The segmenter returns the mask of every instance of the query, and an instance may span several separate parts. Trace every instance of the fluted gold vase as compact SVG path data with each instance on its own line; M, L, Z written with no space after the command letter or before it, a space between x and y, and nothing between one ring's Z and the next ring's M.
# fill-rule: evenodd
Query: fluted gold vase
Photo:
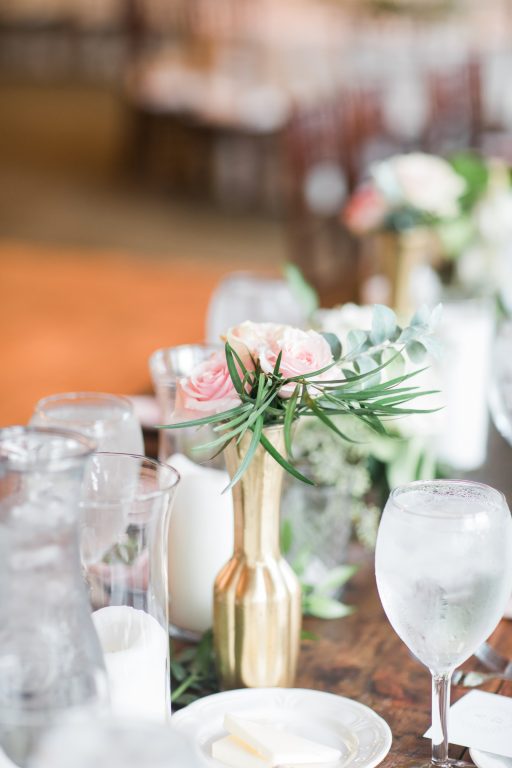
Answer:
M295 677L300 641L301 619L301 590L299 581L291 568L281 555L279 542L280 524L279 513L283 470L260 444L247 470L233 489L235 524L234 554L216 578L214 590L214 642L221 686L225 689L266 686L292 686ZM253 432L248 432L238 446L234 440L225 451L227 468L232 477L247 451ZM280 452L284 451L283 427L277 426L265 429L266 436Z

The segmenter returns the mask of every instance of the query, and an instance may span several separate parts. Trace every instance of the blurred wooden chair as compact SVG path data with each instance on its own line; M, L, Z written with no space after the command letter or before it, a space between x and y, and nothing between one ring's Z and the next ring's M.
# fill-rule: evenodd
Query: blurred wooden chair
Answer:
M304 107L296 108L285 133L284 153L287 170L287 226L291 260L299 266L305 277L316 288L324 307L357 299L358 289L357 244L341 224L340 212L354 180L354 168L351 143L354 137L348 103L337 97Z
M470 57L458 65L433 71L427 74L430 109L430 114L425 139L425 145L428 151L438 154L443 154L460 148L478 147L482 131L481 83L480 63L476 57Z

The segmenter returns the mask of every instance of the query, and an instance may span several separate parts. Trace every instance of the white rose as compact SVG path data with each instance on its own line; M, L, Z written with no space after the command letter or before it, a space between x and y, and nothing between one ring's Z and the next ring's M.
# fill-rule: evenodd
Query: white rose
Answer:
M466 189L466 184L463 178L457 174L448 162L439 157L422 153L411 153L403 155L398 155L372 167L371 172L380 191L395 205L408 205L421 211L443 218L455 217L459 212L459 199Z

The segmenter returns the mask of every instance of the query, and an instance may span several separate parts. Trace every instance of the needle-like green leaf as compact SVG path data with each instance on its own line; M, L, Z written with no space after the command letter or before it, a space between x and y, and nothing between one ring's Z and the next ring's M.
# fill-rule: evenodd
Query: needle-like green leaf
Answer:
M262 436L263 426L264 420L261 414L256 421L253 430L253 434L247 451L236 472L228 485L223 492L224 492L232 488L240 479L246 470L253 457Z
M300 392L300 385L298 384L295 388L292 396L288 399L285 410L284 427L284 437L286 450L288 457L291 457L292 451L292 437L291 433L293 421L296 417L296 408L298 399Z
M315 483L303 475L279 453L267 438L262 432L260 440L266 451L288 472L293 476L305 483L311 485L315 485Z

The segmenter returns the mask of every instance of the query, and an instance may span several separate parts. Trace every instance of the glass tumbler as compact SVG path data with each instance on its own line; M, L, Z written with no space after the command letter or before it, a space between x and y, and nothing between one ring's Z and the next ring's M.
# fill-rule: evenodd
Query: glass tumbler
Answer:
M103 651L107 673L112 711L117 716L139 718L164 722L170 715L170 673L169 669L167 548L170 505L180 476L171 466L136 455L104 452L98 452L89 460L82 493L82 522L81 551L93 609L92 617Z
M106 700L106 682L103 658L91 618L91 612L81 572L79 548L79 499L85 464L94 449L93 442L78 434L30 427L13 427L0 430L0 745L6 756L23 766L40 733L65 711L102 707Z
M213 585L217 574L231 556L233 549L233 506L231 492L222 494L229 481L222 454L210 460L211 452L198 451L198 447L214 437L209 427L159 431L159 459L170 463L178 469L182 478L176 494L169 535L169 590L171 629L174 634L194 640L213 625ZM175 418L176 386L179 378L190 374L194 368L223 347L216 345L184 345L172 348L159 349L150 356L149 365L161 412L161 424L167 424L179 419Z
M105 393L87 392L73 392L53 395L41 399L36 405L30 422L32 426L52 427L63 429L70 429L84 434L94 439L98 450L144 454L144 445L141 427L135 415L132 403L125 397Z
M293 326L302 327L307 323L309 317L286 280L268 277L248 272L234 272L226 276L219 284L213 293L208 309L206 335L208 341L216 341L231 327L244 321L285 323Z

